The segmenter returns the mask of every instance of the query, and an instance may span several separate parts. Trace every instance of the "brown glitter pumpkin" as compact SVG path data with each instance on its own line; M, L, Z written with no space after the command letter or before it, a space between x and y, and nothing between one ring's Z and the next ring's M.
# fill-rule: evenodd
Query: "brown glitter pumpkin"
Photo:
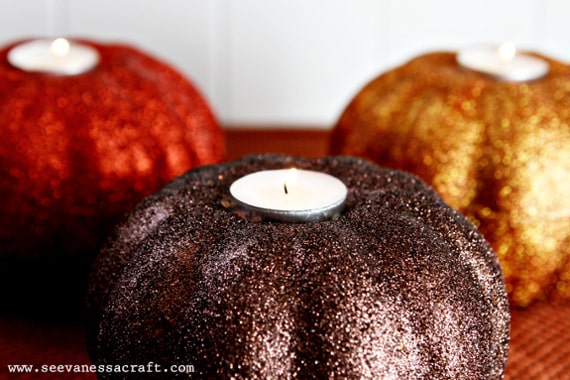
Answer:
M85 262L95 254L116 220L145 196L157 190L174 177L195 166L218 162L224 158L225 148L222 132L206 102L190 82L169 66L131 47L123 45L106 45L82 41L98 50L101 62L91 71L79 75L67 76L25 72L10 65L6 59L11 45L0 50L0 197L2 204L0 211L0 271L3 307L10 308L8 299L28 305L35 305L24 294L24 288L30 288L44 310L66 306L52 304L52 295L76 290L78 277L86 271Z
M446 205L432 189L415 176L399 171L384 169L358 158L332 157L313 160L279 155L247 156L229 163L198 168L181 176L139 204L119 226L94 263L88 293L89 345L92 361L101 366L125 363L158 363L161 369L156 378L185 377L189 374L170 373L171 365L190 363L197 378L228 379L325 378L354 379L502 379L508 350L509 328L508 300L497 257L481 234L463 215ZM294 167L328 173L342 181L348 189L345 209L338 218L311 223L274 222L244 212L230 196L229 187L238 178L260 170ZM101 378L138 378L125 373L106 373Z
M500 258L509 293L514 304L524 306L537 299L570 299L570 67L542 56L550 65L550 74L540 79L522 83L501 81L459 66L453 53L433 53L421 56L374 79L357 94L345 110L333 131L331 152L361 156L386 166L406 170L416 174L432 185L450 205L458 209L477 225L494 248Z

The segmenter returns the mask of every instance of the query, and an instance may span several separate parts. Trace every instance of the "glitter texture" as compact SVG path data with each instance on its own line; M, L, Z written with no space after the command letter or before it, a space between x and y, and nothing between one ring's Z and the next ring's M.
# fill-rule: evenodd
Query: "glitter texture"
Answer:
M508 300L497 257L477 229L463 215L447 206L432 189L416 177L400 171L382 169L369 162L351 157L331 157L312 160L279 155L258 155L223 164L199 168L186 173L138 205L119 226L97 258L90 279L88 302L90 355L95 363L192 363L199 378L272 379L281 378L460 379L502 379L508 350L509 328ZM327 172L343 181L349 189L345 212L337 219L313 223L283 223L264 220L241 213L228 193L230 184L243 175L260 170L293 167ZM115 372L109 378L129 377Z
M222 132L207 104L192 84L170 67L131 47L122 45L105 45L81 41L96 48L102 60L94 70L74 77L25 72L11 66L5 58L12 45L0 50L0 197L2 204L0 211L0 261L3 290L23 281L41 287L48 287L61 276L74 277L80 257L93 257L116 220L144 197L157 190L174 177L196 166L218 162L224 159L225 149ZM37 274L30 268L37 262ZM76 284L66 283L63 291ZM27 298L16 292L15 299ZM45 269L54 273L41 274Z
M333 132L331 150L332 154L348 154L369 158L378 164L413 172L435 187L446 202L466 215L482 232L499 256L512 304L524 306L537 299L570 300L570 101L570 67L545 57L550 65L550 73L544 78L524 83L503 82L458 66L453 53L432 53L417 58L376 78L360 91L345 110Z

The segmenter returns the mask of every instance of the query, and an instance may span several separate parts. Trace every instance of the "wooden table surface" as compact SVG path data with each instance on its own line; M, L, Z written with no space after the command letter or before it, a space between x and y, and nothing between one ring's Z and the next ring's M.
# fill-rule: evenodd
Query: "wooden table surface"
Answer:
M245 128L226 128L226 134L227 154L229 160L236 159L244 155L254 153L282 153L312 158L326 156L328 153L328 146L331 133L331 129L298 129L300 128L290 129L279 128L273 129L264 128L262 129Z

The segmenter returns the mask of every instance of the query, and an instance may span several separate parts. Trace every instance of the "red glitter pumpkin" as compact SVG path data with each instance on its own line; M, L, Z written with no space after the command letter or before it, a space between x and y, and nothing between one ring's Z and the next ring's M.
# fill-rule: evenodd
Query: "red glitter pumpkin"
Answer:
M78 277L85 271L76 268L83 268L96 251L116 220L145 196L157 190L172 178L193 167L221 161L226 155L223 134L206 102L194 86L177 71L156 59L131 47L123 45L107 45L82 41L99 51L100 61L97 68L79 75L65 76L26 72L9 65L7 55L13 45L0 50L0 198L3 204L0 213L0 260L2 288L25 282L51 287L52 283L60 281L60 290L65 290L71 282L70 277ZM21 299L21 293L17 293L13 299Z

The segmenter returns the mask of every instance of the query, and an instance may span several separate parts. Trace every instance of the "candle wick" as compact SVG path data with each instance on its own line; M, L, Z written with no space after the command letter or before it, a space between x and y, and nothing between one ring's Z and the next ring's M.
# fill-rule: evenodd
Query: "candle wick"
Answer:
M283 187L285 194L288 194L288 191L287 184L288 183L284 182Z

